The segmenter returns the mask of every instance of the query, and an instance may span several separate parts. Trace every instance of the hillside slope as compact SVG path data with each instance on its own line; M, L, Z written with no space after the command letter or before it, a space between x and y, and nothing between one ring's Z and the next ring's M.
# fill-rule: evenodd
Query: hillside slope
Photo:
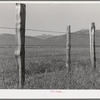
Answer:
M41 39L34 37L26 36L25 43L27 45L31 45L29 46L33 45L37 46L35 45L43 46L44 45L49 46L47 45L53 46L57 46L55 45L59 46L63 46L61 45L65 46L66 44L66 36L65 35L62 35L58 36L54 36L47 39ZM78 31L74 33L72 33L71 38L71 42L72 46L77 45L81 45L79 46L84 45L89 45L89 31L87 30L82 30ZM15 35L7 34L4 34L0 35L0 45L4 46L8 46L11 45L9 46L15 45ZM100 43L100 30L96 30L96 45L99 45Z

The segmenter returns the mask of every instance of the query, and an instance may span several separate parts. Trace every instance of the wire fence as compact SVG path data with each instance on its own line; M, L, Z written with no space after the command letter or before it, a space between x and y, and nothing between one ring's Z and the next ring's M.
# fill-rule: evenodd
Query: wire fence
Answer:
M54 33L52 34L57 33L64 33L61 35L65 35L67 33L65 32L59 31L47 30L36 29L32 29L28 28L26 29L22 29L20 30L32 31L39 32L50 33ZM89 36L89 31L88 29L87 33L82 34L78 32L71 32L71 35L76 36L80 36L78 35L82 36L80 35L84 36L88 36L87 35ZM17 31L15 30L19 28L6 27L0 27L0 29L7 29L14 30ZM95 37L100 37L100 35L97 35L96 33Z
M25 70L26 75L26 79L27 81L29 77L32 77L32 75L35 75L47 72L53 72L58 70L60 71L66 68L66 49L67 45L66 44L66 40L65 40L65 43L56 45L55 44L49 45L39 44L35 45L33 44L25 45L25 66L26 72ZM16 46L20 46L21 45L17 45L13 44L14 45L0 45L0 67L1 71L0 78L2 82L0 82L0 88L17 88L17 81L16 77L18 77L17 75L17 71L15 70L19 70L17 68L16 56L15 58L14 52L16 48ZM89 50L90 46L89 44L83 44L81 45L77 44L73 44L73 42L72 42L71 47L71 66L90 66L91 61L90 60L90 54ZM65 38L66 39L66 33L67 32L56 31L44 30L26 29L24 30L28 31L41 32L55 33L59 33L63 34ZM89 34L79 34L71 33L72 40L73 41L74 38L78 36L84 37L85 35L88 39L89 38ZM96 53L96 61L98 64L100 59L99 54L100 54L99 50L97 50ZM0 27L0 29L7 29L16 30L16 28L6 27ZM98 49L99 49L100 45L96 44L95 47ZM95 35L96 38L100 37L99 35Z

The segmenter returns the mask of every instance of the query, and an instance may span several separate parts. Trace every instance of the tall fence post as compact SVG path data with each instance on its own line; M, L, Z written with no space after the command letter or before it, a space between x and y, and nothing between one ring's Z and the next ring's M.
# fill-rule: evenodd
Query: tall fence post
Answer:
M70 90L71 86L71 26L70 25L68 26L67 27L66 40L66 68L68 68L68 81L67 79L68 83L68 87Z
M66 67L68 68L68 72L72 71L71 70L71 27L70 24L67 28L66 41Z
M90 54L91 64L94 70L96 69L96 59L95 46L95 23L93 22L91 23L90 32Z
M16 39L15 37L16 41L16 45L15 56L17 60L18 75L18 88L20 89L24 88L25 78L25 25L26 11L26 5L24 4L16 3Z

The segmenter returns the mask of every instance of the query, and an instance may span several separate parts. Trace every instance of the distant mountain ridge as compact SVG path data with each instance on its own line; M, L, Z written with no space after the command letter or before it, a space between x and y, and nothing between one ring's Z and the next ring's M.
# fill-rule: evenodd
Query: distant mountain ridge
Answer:
M25 45L31 46L35 45L33 46L38 46L36 45L41 46L45 46L43 45L50 46L61 46L65 47L66 43L66 35L61 35L59 36L53 36L46 39L41 39L36 37L26 36L25 41ZM79 46L84 45L89 45L89 30L79 30L81 31L73 32L71 35L71 43L72 47L74 45L81 45ZM0 45L4 46L8 46L11 45L9 46L15 45L15 35L7 34L4 34L0 35ZM96 45L100 45L100 30L96 30Z
M36 36L34 37L41 39L47 39L54 36L50 35L42 34L43 35Z

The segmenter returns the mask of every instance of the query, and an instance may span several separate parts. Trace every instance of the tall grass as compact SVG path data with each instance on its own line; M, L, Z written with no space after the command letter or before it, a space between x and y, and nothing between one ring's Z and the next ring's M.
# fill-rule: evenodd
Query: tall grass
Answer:
M30 49L26 49L25 68L26 66L25 79L25 84L24 88L27 89L100 89L100 80L99 65L100 63L98 59L97 62L97 70L95 71L94 72L89 59L87 59L88 57L88 52L87 55L82 54L85 53L80 51L77 52L78 55L72 55L71 58L72 59L71 64L71 74L69 78L69 75L68 70L65 65L66 65L66 61L65 57L66 57L64 48L42 48L32 49L28 48ZM2 70L4 71L0 72L0 79L2 79L2 81L0 81L0 88L3 89L7 88L8 89L16 89L17 87L17 68L16 61L13 55L10 55L14 53L11 53L9 54L6 50L5 52L4 50L2 55L0 58L0 68L4 69ZM3 58L5 57L5 53L4 52L7 54L8 58ZM79 52L79 54L78 53Z

